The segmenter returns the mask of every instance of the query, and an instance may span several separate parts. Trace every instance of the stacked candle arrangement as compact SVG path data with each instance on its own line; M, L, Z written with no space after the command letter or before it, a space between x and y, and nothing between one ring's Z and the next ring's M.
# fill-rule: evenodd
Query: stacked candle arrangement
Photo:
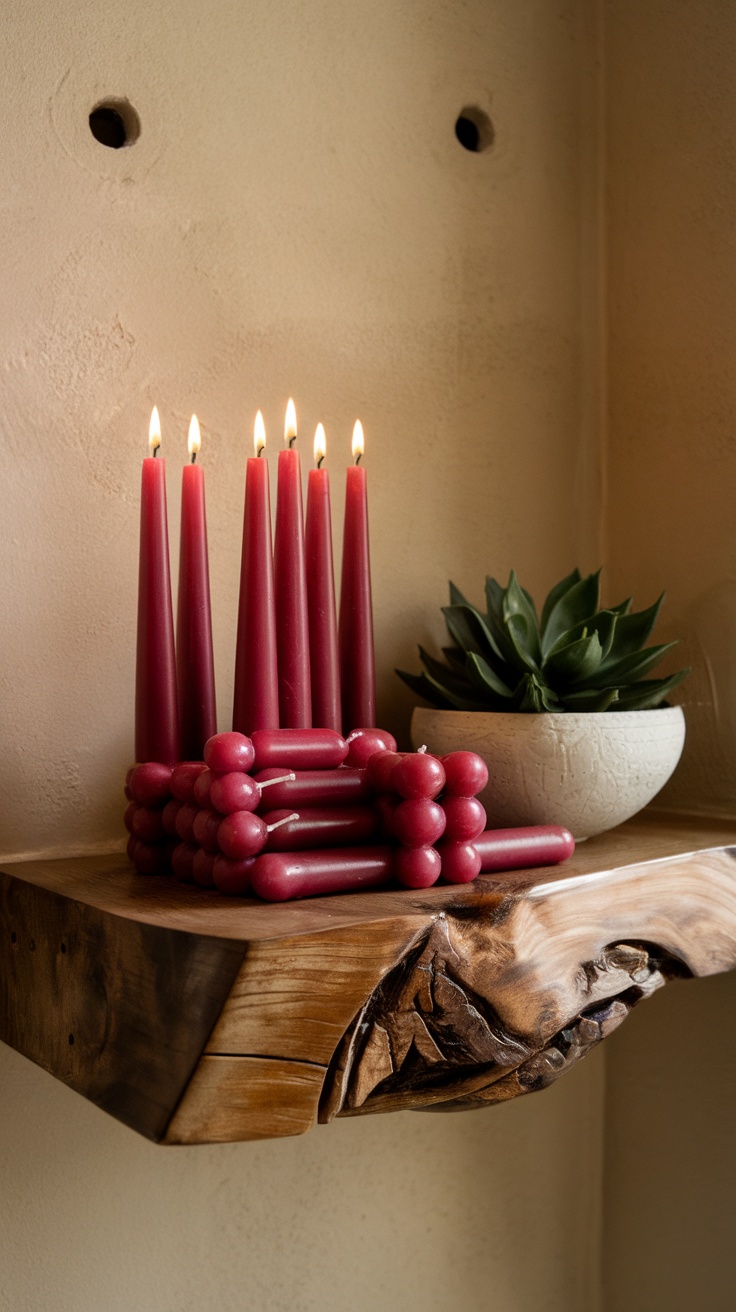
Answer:
M451 883L470 883L482 869L556 863L568 856L574 844L566 830L551 828L499 832L485 831L485 811L474 793L487 784L487 768L475 753L459 750L439 759L425 752L398 753L392 735L380 730L357 731L346 740L332 730L255 730L251 738L233 731L212 736L205 746L203 762L143 763L128 774L126 824L130 832L129 855L139 873L154 874L172 870L179 879L240 897L252 892L272 902L323 893L382 887L394 879L407 888L428 888L441 877Z
M327 445L321 424L315 438L315 469L309 473L306 524L303 519L295 408L290 400L278 466L275 536L272 544L269 480L262 415L256 416L254 457L247 460L232 732L217 733L203 468L196 463L201 446L199 424L193 415L189 432L190 464L183 469L179 588L175 642L170 579L164 461L159 457L160 424L154 408L142 476L136 689L136 765L126 776L128 854L139 874L174 873L179 879L238 896L253 892L270 900L382 886L393 879L408 888L427 888L439 880L468 883L482 870L555 863L569 855L574 845L566 829L485 831L486 814L477 797L489 778L483 761L472 752L457 751L440 760L425 752L398 754L393 736L375 727L375 680L366 483L361 425L356 422L347 476L339 622L335 602L329 483L323 464Z

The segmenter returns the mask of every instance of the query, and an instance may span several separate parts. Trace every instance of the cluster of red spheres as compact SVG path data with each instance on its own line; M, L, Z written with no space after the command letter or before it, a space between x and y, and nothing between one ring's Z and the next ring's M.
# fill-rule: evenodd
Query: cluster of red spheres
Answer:
M376 804L380 812L384 835L400 844L394 858L394 873L401 883L410 888L430 887L441 876L453 883L467 883L478 875L481 862L472 842L485 830L486 812L476 796L488 783L488 771L482 759L473 752L457 751L438 758L421 749L411 754L385 752L371 756L367 767L369 780L377 793Z

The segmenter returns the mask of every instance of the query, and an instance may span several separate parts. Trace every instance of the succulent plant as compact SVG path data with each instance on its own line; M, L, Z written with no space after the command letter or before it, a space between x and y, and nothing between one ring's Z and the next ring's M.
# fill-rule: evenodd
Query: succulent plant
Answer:
M659 707L668 693L688 674L687 668L663 679L644 678L676 642L646 647L665 594L648 609L631 614L631 598L615 606L600 608L600 570L583 578L577 568L549 591L539 618L533 600L512 571L505 590L493 577L485 579L486 612L479 611L450 583L450 606L442 608L452 645L443 649L444 660L436 659L419 646L424 672L418 675L396 670L411 689L436 707L469 711L584 712L641 710Z

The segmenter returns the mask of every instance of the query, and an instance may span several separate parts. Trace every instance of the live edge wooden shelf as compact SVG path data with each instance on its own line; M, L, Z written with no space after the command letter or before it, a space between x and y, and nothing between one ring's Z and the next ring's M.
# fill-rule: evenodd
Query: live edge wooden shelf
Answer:
M564 866L480 878L470 886L341 895L274 906L224 897L163 878L140 878L121 855L9 864L0 873L0 1038L150 1140L171 1144L222 1142L299 1135L319 1120L411 1108L441 1111L478 1108L546 1087L623 1021L634 1005L673 977L715 974L736 966L736 824L645 816L585 843Z

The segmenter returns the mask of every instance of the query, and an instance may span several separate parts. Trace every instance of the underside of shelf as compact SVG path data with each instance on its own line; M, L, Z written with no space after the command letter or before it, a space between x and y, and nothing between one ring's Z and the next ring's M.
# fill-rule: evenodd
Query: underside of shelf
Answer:
M564 866L480 877L473 885L341 895L274 906L132 873L124 857L91 857L8 865L0 873L0 1038L150 1140L166 1143L222 1142L296 1135L333 1118L412 1108L446 1111L484 1106L547 1087L624 1020L635 1005L673 977L705 976L736 966L736 823L644 816L581 846Z

